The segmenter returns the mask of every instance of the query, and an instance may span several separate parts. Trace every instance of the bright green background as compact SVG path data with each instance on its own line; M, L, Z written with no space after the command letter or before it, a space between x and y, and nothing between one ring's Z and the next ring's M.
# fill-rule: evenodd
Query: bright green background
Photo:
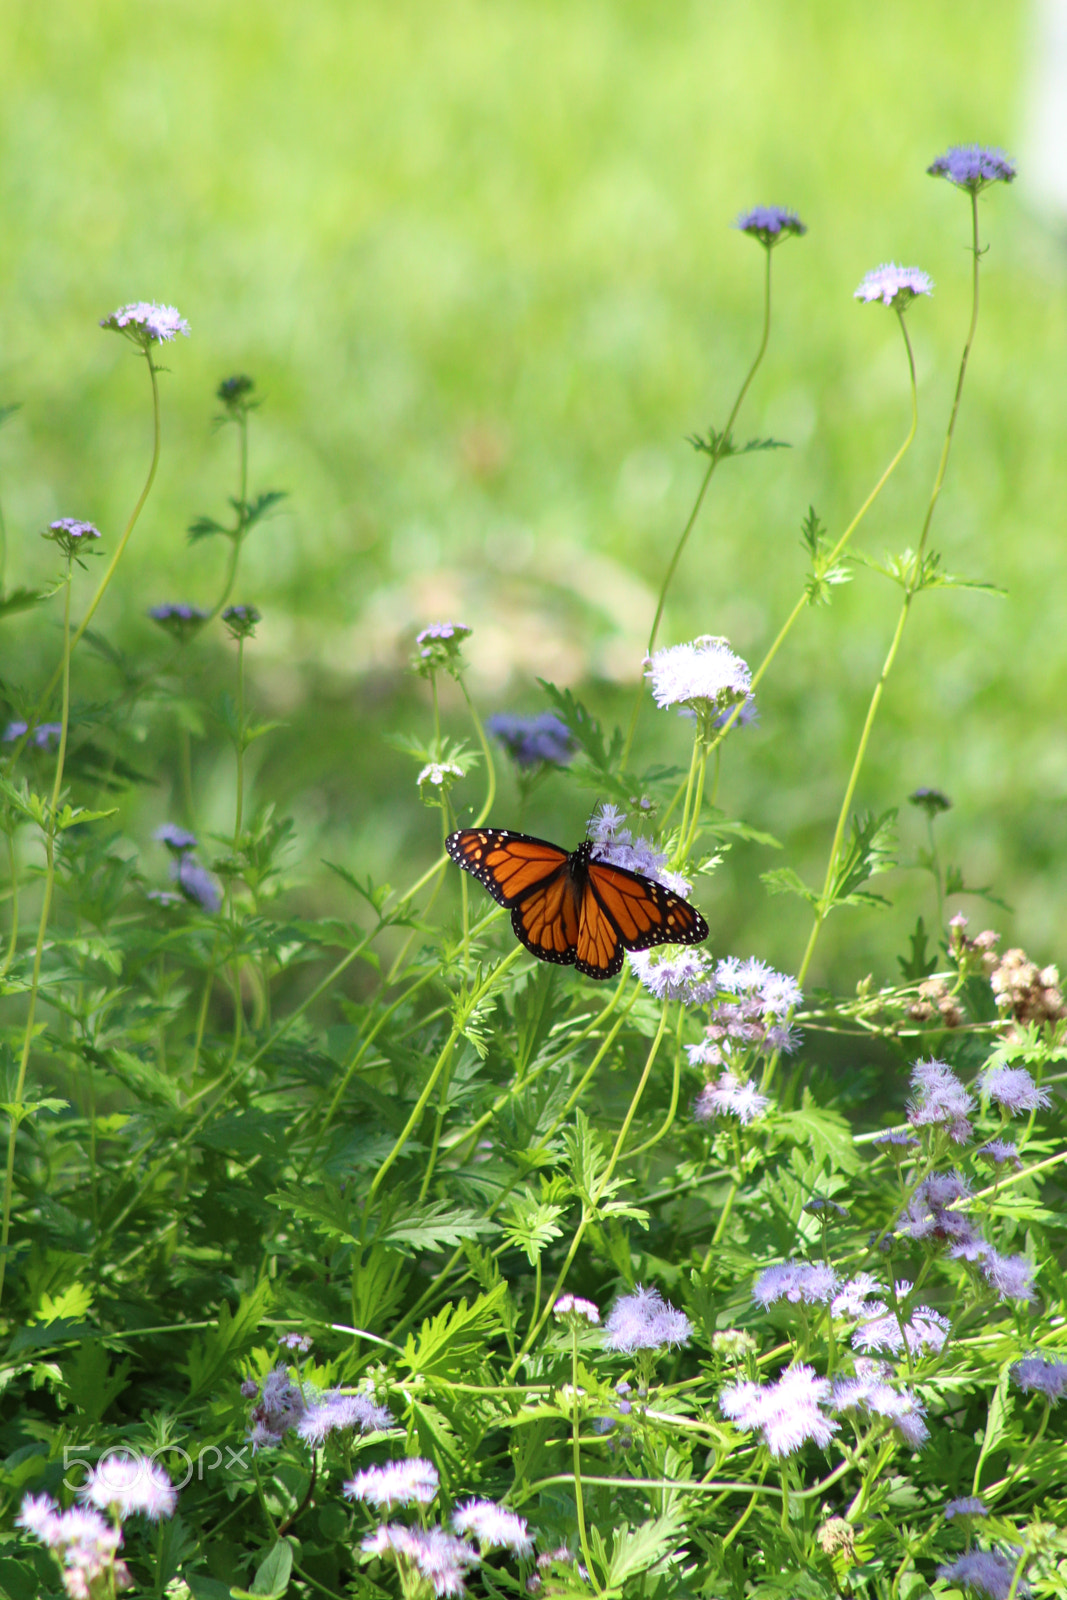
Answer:
M402 881L401 853L429 856L437 820L416 804L409 766L380 743L383 728L426 725L403 671L413 629L444 614L472 623L472 687L482 707L540 708L539 673L579 689L606 714L625 716L658 581L701 471L684 435L723 418L758 336L761 252L729 222L754 202L795 205L811 232L780 250L772 344L738 432L788 438L795 448L723 467L672 597L664 641L720 632L755 662L803 580L797 530L809 503L838 531L864 497L906 429L906 377L893 315L851 299L862 273L887 258L923 266L937 294L910 312L920 373L920 438L861 534L873 554L915 541L944 428L968 311L967 201L923 169L951 141L978 139L1019 151L1025 129L1030 15L1020 4L639 4L319 0L319 4L9 0L1 33L0 396L24 407L0 437L0 482L12 548L7 581L30 581L48 569L36 532L52 515L90 516L114 539L148 459L147 380L125 343L96 329L98 317L131 298L176 303L194 331L166 354L164 457L156 490L101 621L134 652L162 650L142 611L158 599L210 599L224 550L186 547L185 525L233 492L233 438L211 431L214 384L232 370L253 373L268 401L254 423L253 483L292 492L285 509L250 542L237 598L256 600L268 617L253 652L257 704L289 727L256 751L260 789L295 807L307 856L304 896L313 901L321 855ZM941 785L956 803L942 827L947 853L1013 903L1015 916L966 905L1047 960L1057 953L1067 874L1064 852L1064 437L1067 340L1064 251L1028 204L1025 163L1017 184L983 198L983 310L954 456L933 533L948 569L1005 586L1007 600L944 592L921 598L879 725L858 803L898 805L916 784ZM799 906L765 898L757 873L784 860L819 879L848 762L896 612L897 591L863 571L831 610L805 617L761 695L762 724L740 734L725 759L721 803L787 841L787 858L746 847L701 895L718 952L752 950L795 968L806 928ZM891 917L848 911L828 931L817 970L887 975L926 892L912 873L882 881L899 902ZM34 618L7 623L4 677L33 679L55 637ZM203 745L198 768L203 826L232 819L230 758ZM551 780L525 824L576 840L587 801ZM644 757L685 761L685 725L650 711L641 729ZM127 818L140 839L170 807L165 788ZM168 740L145 719L148 759L170 760ZM920 817L904 806L902 852L921 843ZM506 782L494 821L515 816Z

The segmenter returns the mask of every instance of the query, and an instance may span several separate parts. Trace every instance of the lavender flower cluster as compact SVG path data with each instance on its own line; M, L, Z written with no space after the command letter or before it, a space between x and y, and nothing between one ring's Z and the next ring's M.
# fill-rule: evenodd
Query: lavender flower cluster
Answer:
M530 1558L534 1548L525 1520L497 1502L472 1498L457 1506L451 1517L451 1533L439 1525L413 1527L397 1522L383 1522L360 1541L364 1555L390 1561L400 1570L403 1592L408 1594L410 1581L422 1579L436 1596L463 1596L466 1576L491 1549L508 1550L521 1559ZM433 1464L422 1458L405 1458L364 1469L343 1485L346 1497L381 1509L431 1505L437 1494L440 1476Z
M689 880L667 868L668 855L657 850L650 839L633 833L625 824L625 813L613 804L603 804L590 820L589 833L593 846L593 858L644 875L683 896L690 894L692 886Z
M98 1595L119 1593L133 1585L127 1564L117 1556L123 1544L121 1525L131 1515L140 1514L153 1521L173 1515L178 1495L162 1467L150 1458L118 1452L102 1458L91 1471L77 1497L82 1503L62 1511L49 1495L28 1495L24 1499L15 1523L36 1537L53 1553L61 1568L64 1589L71 1600L95 1600Z

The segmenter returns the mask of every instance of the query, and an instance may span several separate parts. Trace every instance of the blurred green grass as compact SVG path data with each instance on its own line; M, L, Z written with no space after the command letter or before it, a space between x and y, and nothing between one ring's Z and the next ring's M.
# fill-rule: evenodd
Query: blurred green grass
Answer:
M23 403L0 437L0 485L9 533L8 582L32 581L48 568L36 531L53 515L91 516L113 538L140 487L150 435L144 372L96 319L129 298L169 300L191 320L193 337L168 351L160 479L101 622L135 656L162 649L142 613L159 599L210 599L220 580L224 550L185 546L186 524L233 493L233 439L211 429L214 384L231 371L253 372L267 401L253 424L253 484L290 490L284 510L248 543L239 591L268 617L254 652L254 693L288 726L257 753L259 791L293 807L308 839L304 895L321 904L338 892L317 878L320 855L403 882L405 855L434 849L436 819L417 805L411 771L380 742L384 728L425 724L426 710L403 671L411 631L449 613L474 625L472 686L483 708L540 708L539 674L577 688L608 717L625 717L665 556L684 519L701 470L684 436L722 420L759 335L761 251L729 226L752 203L795 205L811 232L778 252L772 344L738 431L788 438L794 449L723 466L672 595L663 641L714 632L755 661L803 582L798 530L809 503L837 531L861 502L907 428L907 385L894 318L850 298L863 272L887 258L921 265L936 279L936 299L912 308L922 407L918 442L864 527L859 546L877 554L915 542L942 437L968 314L967 202L923 170L948 143L976 139L1021 153L1031 22L1023 5L816 4L458 3L132 3L12 0L0 47L5 92L0 103L0 400ZM919 783L942 786L956 805L940 826L946 855L1013 903L1014 915L965 907L1046 959L1055 954L1065 896L1063 691L1067 654L1064 542L1067 309L1062 245L1027 205L1025 162L1016 185L983 199L983 307L955 450L932 536L948 568L1007 588L1006 600L943 592L921 598L877 727L858 805L895 806ZM735 740L724 761L721 804L780 837L798 870L820 880L847 767L896 614L897 591L863 570L830 610L805 616L761 694L761 723ZM701 895L720 952L737 943L795 967L804 934L802 909L764 896L757 873L784 858L745 846ZM828 927L817 967L841 980L887 969L930 891L907 872L888 881L894 913L841 913ZM232 784L227 755L204 743L197 757L204 826L226 827ZM8 622L5 678L42 672L54 636L31 618ZM581 833L583 798L551 779L525 825L569 839ZM647 712L641 733L649 758L685 761L685 725ZM165 790L127 801L127 822L141 838L169 803ZM900 845L909 858L922 842L921 818L904 806ZM144 733L157 762L173 762L160 729ZM511 821L506 784L496 818Z

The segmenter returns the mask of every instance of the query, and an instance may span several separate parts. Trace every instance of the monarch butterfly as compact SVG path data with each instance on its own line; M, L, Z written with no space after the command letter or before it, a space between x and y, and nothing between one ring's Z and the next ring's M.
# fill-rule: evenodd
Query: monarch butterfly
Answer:
M445 842L449 855L460 867L472 873L499 904L512 912L512 928L522 944L538 959L571 966L596 981L611 978L621 970L624 952L644 950L663 943L698 944L708 938L709 928L699 913L683 898L646 876L593 859L593 842L586 840L570 853L550 842L507 830L472 828L452 833Z

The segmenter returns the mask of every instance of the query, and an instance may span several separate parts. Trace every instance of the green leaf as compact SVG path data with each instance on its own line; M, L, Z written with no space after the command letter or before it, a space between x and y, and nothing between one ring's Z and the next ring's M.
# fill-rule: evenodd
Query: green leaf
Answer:
M250 1591L252 1595L264 1597L268 1600L280 1600L287 1590L293 1565L293 1548L287 1540L281 1539L275 1544L257 1569Z
M573 736L580 749L595 769L603 775L612 774L621 755L623 737L620 729L615 730L609 744L605 740L600 725L591 712L568 690L561 690L547 680L539 678L539 683Z
M792 447L787 443L770 438L752 438L744 446L736 446L730 434L724 431L719 431L711 427L706 438L696 434L688 436L688 441L697 452L707 454L717 461L733 456L739 456L752 453Z
M461 1241L496 1231L494 1223L468 1208L450 1208L446 1200L395 1214L375 1237L379 1243L401 1248L406 1254L457 1246Z
M111 1403L125 1391L131 1367L131 1361L123 1360L113 1370L107 1349L99 1339L91 1339L79 1345L71 1361L63 1365L63 1384L68 1403L93 1423L99 1422Z
M74 826L90 823L111 817L117 814L117 808L111 808L107 810L94 811L79 807L72 807L68 802L56 818L56 830L62 832Z
M909 939L911 949L908 958L898 956L897 960L905 979L909 981L920 981L930 975L937 967L936 953L932 956L927 956L928 937L923 918L919 915L915 929Z
M774 895L788 893L794 894L805 900L813 907L817 906L820 897L809 888L792 868L780 868L770 870L760 875L760 880L764 885L768 893Z
M507 1287L502 1283L487 1294L480 1295L469 1307L465 1298L456 1307L450 1302L434 1318L423 1321L417 1338L409 1333L400 1364L413 1374L459 1378L469 1363L478 1361L489 1338L500 1332L500 1307Z
M256 1342L260 1322L271 1300L271 1285L265 1278L251 1294L242 1296L236 1312L231 1312L229 1305L223 1300L216 1327L193 1339L186 1363L181 1368L188 1376L190 1400L204 1394L211 1389L241 1355Z
M892 808L877 817L872 814L852 817L850 835L838 850L829 890L822 907L823 915L839 904L887 905L883 897L861 890L861 886L873 876L890 870L897 865L893 849L897 808Z
M0 617L24 611L30 609L41 602L47 597L43 592L26 588L17 588L0 596Z
M555 1239L561 1237L563 1230L558 1224L565 1211L565 1206L538 1199L527 1185L521 1193L512 1195L506 1208L510 1218L504 1229L505 1238L510 1245L524 1251L531 1265L535 1264L538 1257Z
M624 1586L639 1574L647 1571L677 1547L681 1530L685 1522L685 1511L674 1507L663 1516L644 1523L632 1530L625 1525L615 1530L608 1568L608 1584L624 1591Z

